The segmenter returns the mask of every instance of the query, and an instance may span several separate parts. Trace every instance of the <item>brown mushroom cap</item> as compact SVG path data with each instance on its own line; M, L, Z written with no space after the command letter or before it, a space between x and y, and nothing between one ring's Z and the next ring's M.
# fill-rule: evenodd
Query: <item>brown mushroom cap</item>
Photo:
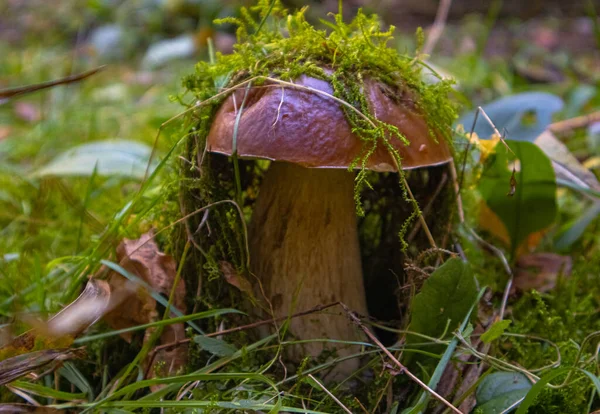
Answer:
M237 138L237 154L242 158L254 158L288 162L311 168L346 168L359 156L364 153L363 141L351 132L351 128L339 104L329 97L307 90L271 86L251 88L248 93L239 122ZM441 135L436 142L432 139L425 118L418 113L408 92L392 100L391 88L373 81L365 81L366 93L372 113L380 120L395 126L411 143L407 146L400 139L393 137L389 140L400 154L402 169L408 169L443 164L451 160L451 151ZM247 89L241 88L228 97L218 110L207 138L207 151L232 155L232 144L237 111L243 100ZM366 168L381 172L396 172L397 168L387 148L379 143L375 152L368 158ZM330 84L323 80L302 76L293 82L298 85L306 86L333 94Z

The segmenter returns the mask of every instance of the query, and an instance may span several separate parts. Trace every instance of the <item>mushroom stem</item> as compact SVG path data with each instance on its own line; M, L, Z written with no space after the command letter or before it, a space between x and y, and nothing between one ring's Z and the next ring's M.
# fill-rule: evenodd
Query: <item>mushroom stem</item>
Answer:
M276 318L331 302L340 301L358 313L366 315L367 311L363 281L353 192L354 188L354 175L343 169L310 169L287 163L273 162L265 175L254 211L249 233L252 270L261 282L264 293L270 301ZM343 313L334 313L309 315L291 320L289 330L298 338L304 340L325 338L350 341L360 340L360 334ZM288 358L298 361L307 355L318 356L324 348L335 349L339 357L358 352L359 347L335 343L309 342L289 348ZM336 373L346 375L359 366L358 359L351 359L336 368ZM258 297L262 297L262 293L257 291Z

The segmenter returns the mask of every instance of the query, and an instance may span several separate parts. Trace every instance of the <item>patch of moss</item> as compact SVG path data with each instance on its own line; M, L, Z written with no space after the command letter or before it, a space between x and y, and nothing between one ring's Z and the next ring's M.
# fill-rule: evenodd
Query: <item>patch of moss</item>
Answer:
M572 276L560 279L551 293L543 294L534 291L524 294L512 307L513 322L510 332L541 337L556 344L561 352L561 367L575 366L597 375L599 368L596 356L598 337L585 339L592 333L600 331L600 320L598 310L600 306L600 281L597 270L600 265L600 256L584 260L580 260L575 264ZM557 389L546 388L538 397L528 412L537 413L576 413L587 412L593 384L582 373L571 375L568 385L563 388ZM532 369L549 364L556 359L556 350L547 344L536 341L530 341L520 338L515 338L510 340L502 351L504 360L515 361L521 366ZM562 376L551 382L559 385L567 376Z

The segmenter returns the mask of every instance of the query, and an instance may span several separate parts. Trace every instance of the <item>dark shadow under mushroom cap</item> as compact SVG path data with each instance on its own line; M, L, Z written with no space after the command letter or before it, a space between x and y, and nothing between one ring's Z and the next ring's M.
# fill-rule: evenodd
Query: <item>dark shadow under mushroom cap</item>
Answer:
M269 86L255 87L248 90L238 127L236 147L238 156L242 158L254 158L288 162L311 168L347 168L357 157L362 156L372 143L363 141L353 133L339 103L327 96L307 90L269 84ZM366 94L372 114L381 121L397 127L411 144L407 145L396 137L390 137L390 142L400 155L402 170L443 164L451 159L451 151L443 138L433 139L424 116L418 112L410 93L404 92L400 96L394 95L390 87L367 79L365 83ZM237 114L246 93L246 88L240 88L226 99L217 112L207 138L207 151L232 155L234 130ZM368 157L366 168L374 171L385 172L398 171L387 147L381 141L373 154ZM302 76L293 83L333 94L331 85L323 80Z

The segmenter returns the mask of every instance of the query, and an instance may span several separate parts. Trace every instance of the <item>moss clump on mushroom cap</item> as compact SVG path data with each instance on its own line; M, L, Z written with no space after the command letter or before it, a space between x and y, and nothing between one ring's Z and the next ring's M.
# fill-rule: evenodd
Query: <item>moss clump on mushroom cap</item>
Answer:
M196 73L185 78L184 83L186 90L194 95L195 100L190 106L212 98L224 89L234 87L244 80L256 77L269 77L290 81L304 75L328 81L332 86L335 96L350 104L364 114L365 119L346 107L341 107L354 132L364 143L365 152L349 167L363 166L377 145L386 145L401 165L401 160L396 151L388 144L390 137L408 141L395 127L380 121L370 112L367 100L363 93L364 79L370 79L384 83L393 88L401 87L412 91L417 100L413 103L417 111L425 115L433 140L440 135L450 143L451 126L456 116L455 107L448 98L452 83L446 79L434 84L424 83L420 75L423 64L418 58L399 54L397 50L389 46L394 30L393 26L383 32L377 15L367 16L360 10L351 23L343 23L341 13L334 15L334 23L322 21L329 30L318 30L305 20L304 9L290 15L282 8L279 1L261 0L257 6L250 9L242 8L240 18L225 18L220 22L238 24L237 41L234 53L229 55L217 54L215 62L198 62ZM357 178L356 196L365 183L366 174L363 167ZM200 135L207 135L209 124L200 125ZM218 107L222 99L214 99L208 105L213 108ZM257 79L252 85L257 85L265 80ZM204 114L213 112L205 109Z

